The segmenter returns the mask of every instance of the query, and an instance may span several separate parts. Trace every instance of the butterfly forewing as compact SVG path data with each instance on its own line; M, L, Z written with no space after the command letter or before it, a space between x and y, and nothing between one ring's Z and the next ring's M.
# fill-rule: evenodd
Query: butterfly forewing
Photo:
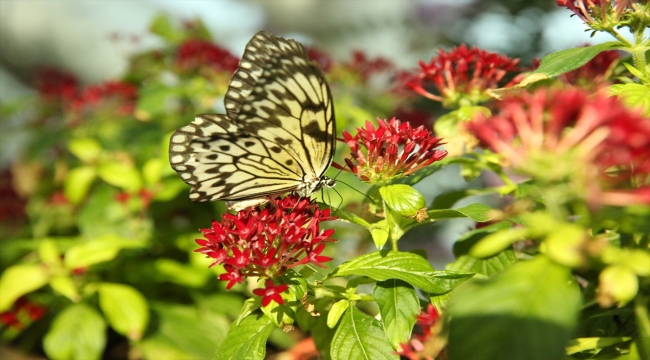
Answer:
M192 188L190 198L196 201L223 200L248 200L295 190L304 193L309 193L329 182L323 175L331 163L334 151L335 132L334 113L329 89L322 73L316 64L310 61L301 45L295 41L278 38L264 32L258 32L248 44L238 68L230 82L225 98L226 115L205 114L197 116L194 122L176 131L172 137L170 147L170 161L173 167Z

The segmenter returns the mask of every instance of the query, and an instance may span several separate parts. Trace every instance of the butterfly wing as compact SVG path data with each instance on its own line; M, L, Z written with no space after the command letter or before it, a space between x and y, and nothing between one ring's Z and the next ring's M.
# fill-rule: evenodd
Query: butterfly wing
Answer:
M246 200L290 191L295 188L300 177L300 169L287 152L270 150L276 146L265 140L240 131L225 115L207 114L197 116L192 123L178 130L172 135L170 145L170 163L185 182L192 186L190 198L195 201L228 200Z
M225 97L225 106L229 116L243 131L275 143L298 161L306 178L320 178L330 165L334 154L335 144L335 125L334 112L330 90L318 65L309 59L301 44L293 40L276 37L261 30L248 43L240 64L231 81Z
M252 200L296 190L306 192L322 186L322 176L329 166L333 157L335 142L334 115L330 92L324 77L317 64L309 60L302 46L297 42L276 37L263 31L256 34L247 45L238 69L231 80L225 98L226 115L207 114L198 116L191 124L180 129L173 134L170 145L170 163L186 183L192 186L190 198L195 201L227 200L232 201Z

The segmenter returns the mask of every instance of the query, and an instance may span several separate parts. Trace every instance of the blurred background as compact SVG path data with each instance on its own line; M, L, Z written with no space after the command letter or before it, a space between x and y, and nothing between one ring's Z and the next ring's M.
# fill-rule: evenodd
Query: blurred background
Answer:
M165 13L176 19L202 19L217 42L239 57L245 44L255 32L261 29L316 45L338 59L349 57L352 50L362 50L370 56L383 56L405 68L416 68L418 60L429 60L438 47L448 48L456 44L465 43L520 58L526 63L530 58L581 44L607 41L606 37L589 38L580 21L567 12L556 8L554 1L498 0L305 0L242 1L232 0L145 0L141 1L49 0L1 0L0 8L0 101L5 101L30 91L35 70L46 65L74 70L83 83L93 83L120 76L126 68L128 55L161 45L156 37L148 33L148 26L156 14Z

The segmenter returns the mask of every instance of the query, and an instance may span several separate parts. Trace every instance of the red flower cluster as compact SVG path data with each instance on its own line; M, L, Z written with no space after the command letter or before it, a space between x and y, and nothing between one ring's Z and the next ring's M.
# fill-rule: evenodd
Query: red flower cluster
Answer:
M183 69L197 69L203 66L206 66L218 71L234 72L238 67L239 59L233 55L227 50L207 41L198 39L191 39L182 43L178 48L176 58L176 65Z
M118 111L122 114L127 114L133 112L137 96L137 88L129 83L118 81L108 81L102 84L90 86L83 90L80 96L73 100L72 105L73 109L77 111L89 106L96 106L103 102L117 102L118 106Z
M545 177L552 174L580 179L584 183L578 187L587 188L587 198L596 203L611 203L616 201L600 191L613 185L634 188L644 184L650 175L650 120L626 108L617 98L600 95L589 97L589 93L578 89L550 92L544 90L509 98L499 104L499 114L488 118L481 116L466 126L485 145L502 155L521 171L532 176ZM556 166L552 172L533 167L545 158L568 157L564 163L572 164L565 175ZM636 202L650 203L650 197L638 196ZM643 194L644 189L632 189L632 193Z
M345 65L358 74L365 83L372 76L382 72L394 70L394 65L386 59L382 57L378 57L370 60L362 51L354 51L352 60Z
M612 23L616 23L626 9L633 6L634 1L626 0L556 0L556 5L560 7L566 7L579 17L586 23L602 22L603 24L607 24L610 19Z
M350 147L352 159L346 157L345 162L348 168L333 162L335 168L355 173L361 180L373 183L384 183L393 179L409 175L422 168L442 159L447 155L447 151L436 149L442 144L441 139L437 138L422 126L414 128L408 123L403 123L394 118L388 122L378 119L379 125L377 129L367 120L365 128L357 128L358 133L352 137L347 131L343 131L343 139L337 139L344 142Z
M517 65L520 59L513 59L473 47L468 49L464 44L447 52L439 50L438 56L432 58L429 64L420 61L421 72L406 79L406 85L421 95L432 100L442 102L445 107L458 107L462 105L474 105L489 99L484 90L498 88L500 82L508 72L518 71ZM424 88L431 82L439 94L432 93ZM515 84L520 79L517 78L505 86Z
M269 278L277 278L290 269L300 265L311 263L317 266L324 267L321 263L333 260L321 255L326 243L336 241L330 238L334 229L320 230L320 222L334 220L329 209L319 210L315 201L293 194L281 199L270 200L270 204L265 207L251 207L234 214L224 214L221 222L214 221L211 228L201 230L205 239L195 240L202 248L195 250L214 259L212 266L218 264L224 265L226 273L221 275L220 280L228 281L227 290L236 283L241 283L246 276L255 276Z
M10 310L0 313L0 323L7 327L9 327L20 330L31 323L36 321L42 317L46 313L46 308L31 302L26 297L21 297L16 300Z
M431 340L435 334L434 327L438 322L440 316L436 309L430 304L428 304L427 311L423 310L420 315L417 316L417 326L421 329L421 333L415 333L412 339L407 343L401 344L401 351L396 352L401 356L411 360L430 359L434 359L436 354L424 354L425 344Z
M74 75L62 71L55 68L48 67L38 71L36 79L36 84L39 94L46 99L58 100L58 99L70 102L74 100L78 95L79 87L78 81Z

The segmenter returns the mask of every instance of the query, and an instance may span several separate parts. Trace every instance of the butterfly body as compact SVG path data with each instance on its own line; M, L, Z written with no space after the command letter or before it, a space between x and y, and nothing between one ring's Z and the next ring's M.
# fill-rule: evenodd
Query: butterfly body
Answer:
M170 139L170 163L185 182L192 186L190 198L195 201L227 200L235 209L261 202L267 197L294 191L305 197L325 186L332 187L335 181L324 176L333 158L335 143L335 121L330 91L317 64L309 60L302 46L298 42L276 37L263 31L256 34L248 44L238 68L230 82L225 98L226 115L210 114L197 115L192 123L177 130Z

